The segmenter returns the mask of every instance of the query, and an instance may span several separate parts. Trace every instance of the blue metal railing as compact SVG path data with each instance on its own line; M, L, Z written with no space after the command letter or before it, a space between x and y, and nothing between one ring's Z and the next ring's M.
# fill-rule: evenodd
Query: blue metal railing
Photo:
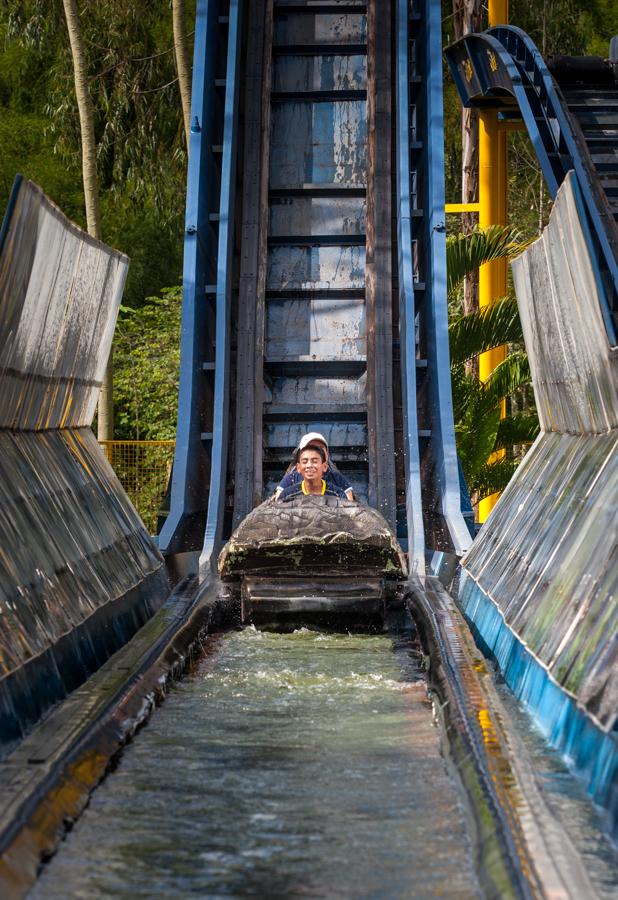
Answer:
M444 172L444 142L441 11L439 4L425 0L425 27L423 50L425 57L425 79L426 109L424 127L427 142L425 208L422 226L425 232L426 258L426 305L425 309L428 370L428 390L431 430L430 451L433 457L435 490L453 548L460 555L470 546L471 537L462 514L459 472L455 436L450 369L447 292Z
M417 273L414 267L412 229L413 188L410 153L411 118L410 73L409 0L398 0L396 24L397 70L396 93L397 125L397 195L399 302L399 326L400 332L406 503L406 515L410 569L423 575L425 562L425 543L422 511L420 457L418 426L416 371L417 346L415 322L416 316L415 280L419 289Z
M226 421L228 400L231 225L233 205L235 138L240 33L238 0L232 0L228 7L222 0L197 0L184 251L181 363L176 451L174 461L169 515L159 535L159 548L166 554L201 550L208 518L208 535L215 538L221 525L214 523L224 503L220 492L225 490L225 464L227 445ZM223 114L217 73L225 66L226 75Z
M449 357L444 206L444 170L440 8L429 0L414 6L412 14L408 0L399 0L397 8L397 164L400 321L406 487L406 516L409 536L408 545L413 570L424 572L425 542L422 511L424 506L442 515L454 550L461 554L470 544L471 538L461 513L459 479L454 429ZM427 398L423 412L428 428L420 429L416 376L417 363L424 351L427 357Z
M239 75L240 63L240 0L230 0L224 119L223 150L219 215L219 233L217 267L216 308L216 344L211 468L208 512L200 563L200 571L208 570L213 556L218 552L222 532L227 480L228 421L229 407L231 305L236 169Z

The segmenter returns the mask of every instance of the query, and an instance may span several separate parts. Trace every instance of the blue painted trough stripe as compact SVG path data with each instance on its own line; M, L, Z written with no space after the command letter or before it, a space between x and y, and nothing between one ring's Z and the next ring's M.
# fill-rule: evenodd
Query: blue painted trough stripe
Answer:
M531 712L551 745L560 751L571 768L582 779L594 801L609 811L612 835L618 838L618 735L614 732L607 733L578 705L576 700L557 683L542 664L525 646L508 626L496 605L468 573L462 570L457 600L482 651L496 662L509 687Z

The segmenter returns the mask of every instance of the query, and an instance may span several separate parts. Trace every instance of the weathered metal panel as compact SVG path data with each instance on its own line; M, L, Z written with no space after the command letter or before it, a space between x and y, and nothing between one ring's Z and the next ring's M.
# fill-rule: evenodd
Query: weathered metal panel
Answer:
M618 388L614 358L610 353L599 293L600 276L597 262L591 254L583 225L583 206L574 174L569 174L556 198L553 224L527 252L513 262L513 276L520 303L522 325L530 359L536 403L543 431L593 434L606 431L618 425ZM548 334L555 337L547 341Z
M301 99L274 103L272 110L270 154L270 187L276 189L300 187L306 184L328 184L364 186L366 182L367 153L366 148L366 102L358 100L344 100L316 102Z
M354 447L361 448L366 454L367 436L367 426L360 423L345 423L320 420L308 420L285 423L272 423L265 426L264 433L266 447L274 449L281 448L285 449L297 447L302 436L311 431L315 431L324 435L332 452L334 448Z
M318 12L314 15L308 15L304 12L278 11L278 15L275 21L274 40L276 45L329 44L366 43L366 15L359 13L334 13Z
M498 605L509 626L563 687L579 699L605 728L610 730L617 716L618 686L618 647L613 639L618 631L618 588L616 499L618 495L618 434L610 432L596 437L549 434L542 437L526 465L516 475L487 526L487 535L481 534L463 563L474 579ZM541 521L542 529L533 526Z
M366 223L366 200L360 197L279 197L270 199L270 235L276 237L294 236L355 235L364 235Z
M0 257L0 427L33 430L87 425L91 422L111 345L114 327L128 266L127 257L91 238L67 220L38 187L20 178L4 233Z
M363 3L358 14L322 9L311 2L300 10L274 5L274 44L269 145L269 224L264 369L264 482L267 494L274 488L278 465L285 466L303 433L317 430L325 435L338 460L355 463L353 485L362 497L367 497L367 439L365 257L367 158L367 86L366 17Z
M364 326L364 303L363 299L349 300L332 300L325 297L297 300L269 301L267 308L266 355L268 360L306 359L364 359L366 355L366 340Z
M285 92L340 90L365 90L367 85L367 59L365 55L352 54L343 56L290 56L284 55L276 57L273 76L273 90Z
M345 289L364 288L365 246L338 247L326 246L300 247L296 246L276 246L271 248L267 276L267 289L279 291Z
M109 350L128 263L126 257L96 241L69 222L35 185L20 179L16 184L2 232L0 255L0 562L0 755L13 745L37 719L83 681L143 625L165 598L169 586L163 560L104 456L90 427Z
M361 375L344 377L297 376L295 379L274 377L270 393L270 398L273 404L290 405L295 404L304 405L312 403L323 403L333 407L351 404L360 404L366 402L366 372Z
M90 428L23 433L0 431L0 628L0 679L43 652L104 604L120 599L154 571L164 566L160 555L105 458Z
M589 249L574 175L568 175L558 193L549 224L542 237L512 264L542 431L462 563L479 590L494 603L507 627L555 680L604 731L611 731L618 718L618 563L618 377L603 320L595 261ZM501 639L499 629L482 638L498 654L493 642Z

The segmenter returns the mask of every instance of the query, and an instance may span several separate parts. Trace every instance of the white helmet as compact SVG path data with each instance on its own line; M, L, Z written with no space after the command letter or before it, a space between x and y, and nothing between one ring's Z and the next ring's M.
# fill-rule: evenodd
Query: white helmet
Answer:
M300 441L298 447L298 451L303 449L314 441L318 441L324 444L328 451L328 444L324 436L320 433L310 432L303 436Z

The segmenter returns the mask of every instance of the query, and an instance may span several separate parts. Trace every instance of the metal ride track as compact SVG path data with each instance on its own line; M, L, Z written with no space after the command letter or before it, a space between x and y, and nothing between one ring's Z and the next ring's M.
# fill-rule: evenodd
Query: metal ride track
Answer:
M596 262L605 303L602 310L610 346L616 346L618 327L618 228L617 224L618 120L618 85L615 78L615 67L600 60L585 58L575 59L584 67L577 73L563 66L556 70L558 81L552 75L537 48L527 34L514 26L498 26L482 34L471 34L446 49L446 56L463 103L468 106L497 107L506 117L521 116L540 164L548 190L553 198L568 172L574 170L581 195L583 220L587 225L591 253Z
M325 433L335 461L351 481L358 495L383 512L409 550L413 572L424 573L426 547L462 552L471 541L461 511L450 385L447 331L442 135L441 26L439 8L430 2L297 2L293 0L199 0L197 7L183 286L183 309L178 427L169 516L159 538L165 555L201 551L201 572L207 572L230 529L272 490L304 430Z

